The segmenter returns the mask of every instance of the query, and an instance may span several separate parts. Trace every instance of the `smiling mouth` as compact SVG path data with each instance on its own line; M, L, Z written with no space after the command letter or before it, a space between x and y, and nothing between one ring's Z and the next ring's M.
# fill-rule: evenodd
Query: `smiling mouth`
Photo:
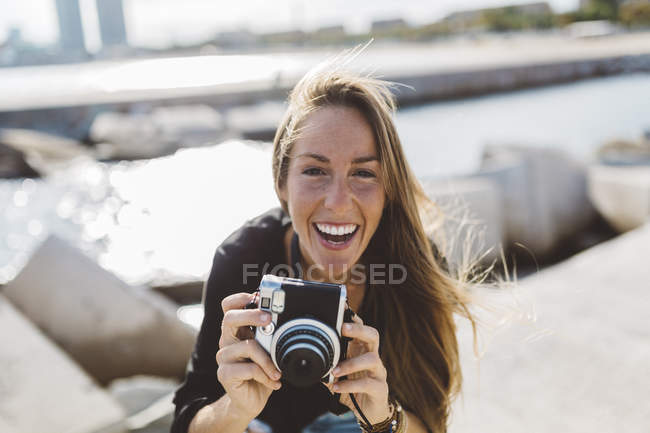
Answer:
M316 231L322 239L329 243L333 245L343 245L352 239L357 232L360 226L356 224L356 226L352 232L345 234L340 234L342 235L328 233L321 230L315 222L313 226Z

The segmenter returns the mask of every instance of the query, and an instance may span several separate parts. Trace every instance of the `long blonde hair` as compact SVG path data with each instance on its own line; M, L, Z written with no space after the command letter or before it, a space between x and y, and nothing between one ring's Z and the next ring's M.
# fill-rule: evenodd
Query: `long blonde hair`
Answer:
M401 264L406 271L407 279L399 285L369 285L364 301L364 308L372 317L368 320L376 324L381 336L381 358L388 372L388 384L392 394L433 432L446 432L451 403L460 390L462 380L454 314L458 314L470 320L476 337L476 323L469 309L471 299L465 288L467 282L451 277L441 264L435 248L425 231L425 224L443 217L428 198L408 165L393 120L396 105L391 89L391 83L344 70L339 60L318 67L307 73L293 89L288 99L288 108L275 136L273 144L272 166L276 192L285 185L291 151L300 131L300 126L309 114L323 107L334 106L353 107L363 114L374 133L385 187L386 205L379 225L361 260L371 263ZM287 204L281 200L282 207L288 212Z

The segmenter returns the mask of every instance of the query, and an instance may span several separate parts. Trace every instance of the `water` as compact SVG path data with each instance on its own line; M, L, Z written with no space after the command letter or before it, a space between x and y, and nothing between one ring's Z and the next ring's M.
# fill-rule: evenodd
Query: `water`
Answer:
M605 142L614 138L636 140L644 131L650 129L650 74L634 74L596 79L542 88L434 104L402 110L397 116L396 124L409 161L417 176L449 176L475 171L479 166L484 145L492 143L512 143L560 149L580 160L587 162L592 160L596 149Z
M67 239L93 257L98 263L132 284L144 284L167 275L199 279L208 272L216 246L247 219L278 204L273 190L269 147L233 141L215 146L182 150L171 156L141 162L100 163L90 160L79 160L67 170L57 173L46 180L0 180L0 285L12 279L41 240L51 233ZM636 139L646 129L650 129L650 74L639 74L598 79L563 85L410 108L398 113L396 123L409 161L418 177L462 175L477 170L484 144L504 142L558 148L585 162L591 161L595 148L610 138Z
M217 245L248 218L277 205L272 184L270 152L256 144L250 145L233 141L211 147L182 150L171 156L136 162L100 163L90 160L78 160L69 169L57 173L47 180L2 180L0 184L0 285L12 279L28 258L28 254L51 233L76 245L100 264L135 286L170 276L197 279L207 272Z

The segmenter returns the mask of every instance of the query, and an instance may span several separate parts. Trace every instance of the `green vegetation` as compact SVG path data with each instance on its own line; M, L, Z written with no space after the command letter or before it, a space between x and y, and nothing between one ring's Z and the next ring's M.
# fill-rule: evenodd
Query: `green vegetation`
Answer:
M594 20L604 20L617 21L618 15L618 4L617 0L592 0L584 7L574 12L566 14L569 22L587 21Z
M515 7L505 7L502 8L486 10L482 15L482 20L485 26L488 30L500 32L513 30L536 29L545 29L553 27L554 21L552 13L526 13Z
M627 2L620 6L618 17L621 23L629 27L650 27L650 1L641 1Z
M556 20L557 24L561 26L573 22L593 20L608 20L613 22L617 22L629 28L650 27L650 1L646 0L627 1L620 4L615 0L591 0L584 8L567 14L558 15Z

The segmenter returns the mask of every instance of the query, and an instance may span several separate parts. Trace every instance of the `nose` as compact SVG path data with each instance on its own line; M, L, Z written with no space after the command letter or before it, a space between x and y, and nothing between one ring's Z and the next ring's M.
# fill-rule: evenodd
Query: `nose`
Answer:
M352 194L345 178L341 177L333 180L326 193L324 205L326 208L336 214L343 214L349 211L352 206Z

